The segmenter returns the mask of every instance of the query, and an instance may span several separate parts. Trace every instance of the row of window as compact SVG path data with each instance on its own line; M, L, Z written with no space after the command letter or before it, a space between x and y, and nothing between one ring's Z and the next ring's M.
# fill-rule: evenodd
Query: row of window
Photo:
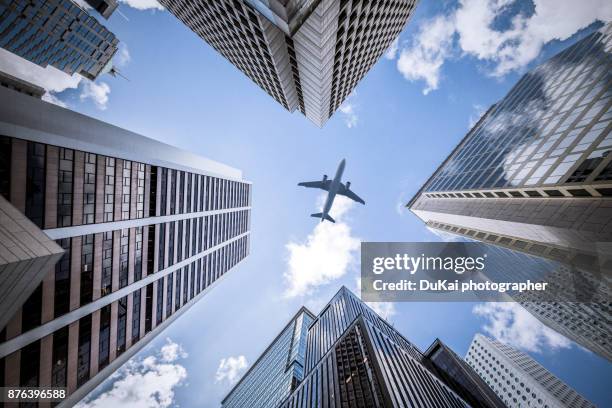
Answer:
M17 141L27 145L26 164L25 215L41 228L50 228L142 218L147 214L170 215L244 207L250 206L250 184L155 166L62 148L52 148L48 145L32 142ZM0 136L0 156L5 159L0 164L0 173L3 177L0 191L5 197L10 198L11 184L11 160L15 139ZM57 171L57 191L46 191L53 181L51 172ZM150 196L149 207L145 209L145 197L148 185ZM56 207L56 217L50 216L47 206ZM50 201L55 192L57 198L55 204ZM77 180L74 174L82 174L82 180ZM103 197L103 202L97 202L98 196ZM147 181L147 166L151 175ZM75 198L83 196L78 203Z
M98 338L98 371L111 363L111 320L116 319L115 331L116 347L113 355L119 356L126 351L129 346L139 341L144 335L152 330L154 321L158 325L199 294L239 262L248 255L248 237L242 237L181 269L165 276L98 310L98 311L78 319L78 335L76 339L77 366L76 377L77 388L90 380L94 334L93 327L99 327ZM51 384L40 383L40 372L47 367L40 368L41 341L38 340L20 350L19 368L20 386L41 387L46 386L67 387L69 373L67 367L69 350L75 349L70 345L69 326L65 326L52 333L52 351ZM0 365L1 378L5 378L5 364ZM164 287L168 288L168 299L163 299ZM113 304L116 305L116 316L112 317ZM128 324L131 329L131 336L128 342ZM164 307L167 311L165 318L163 314ZM127 308L131 303L131 313ZM153 296L156 290L156 302Z

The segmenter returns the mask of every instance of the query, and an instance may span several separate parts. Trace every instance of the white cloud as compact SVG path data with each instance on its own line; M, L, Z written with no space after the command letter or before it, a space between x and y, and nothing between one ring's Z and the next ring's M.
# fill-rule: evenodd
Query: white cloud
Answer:
M409 81L424 80L427 85L423 91L425 95L438 88L440 79L440 69L445 60L451 53L454 31L452 18L444 16L438 16L421 24L413 42L411 47L402 49L397 63L397 67L401 74Z
M239 355L241 356L235 357L231 356L227 358L221 358L216 374L215 381L218 382L226 381L231 385L235 384L243 373L247 369L248 365L247 358L243 355Z
M120 43L118 50L114 57L114 61L117 66L122 67L126 66L131 60L131 56L129 52L129 50L126 44L124 43Z
M119 0L123 3L133 8L140 10L146 10L150 9L157 10L164 10L164 7L156 0Z
M103 110L107 108L109 97L110 89L109 85L104 82L95 83L97 82L84 81L82 88L80 96L80 100L83 101L90 99L94 102L98 109Z
M344 115L344 121L347 127L350 128L356 127L358 122L358 116L355 110L355 105L347 101L339 107L339 111Z
M422 80L426 81L425 94L438 88L443 64L445 60L454 56L457 50L463 55L474 57L490 65L489 75L499 77L513 71L522 69L536 58L545 44L553 40L564 40L597 20L609 22L612 18L612 2L605 0L582 0L578 8L574 0L532 0L534 7L532 14L518 13L512 16L508 15L516 0L460 0L458 7L450 13L437 16L421 25L415 39L410 46L401 50L397 65L400 72L410 81ZM508 19L509 25L503 31L493 27L501 19Z
M390 60L394 60L396 58L399 48L399 37L397 37L390 45L384 55L385 58Z
M499 341L524 350L532 352L540 352L545 349L548 350L556 350L564 348L570 348L572 343L568 339L549 328L539 321L518 303L510 302L503 302L499 303L484 303L476 305L473 309L473 314L486 318L488 323L483 326L484 331Z
M289 255L287 266L284 277L288 286L285 292L286 297L302 296L311 293L315 288L340 278L345 275L349 268L355 261L356 253L360 245L360 240L352 236L351 228L345 221L345 216L353 206L353 201L343 196L336 196L330 215L336 220L335 224L327 221L323 222L318 222L314 229L302 243L290 242L286 245ZM318 200L320 209L326 195L321 195Z
M174 405L175 388L183 384L187 377L187 371L183 366L177 363L178 358L184 358L188 355L175 343L168 338L166 343L157 355L152 355L140 360L132 360L117 371L111 378L115 379L111 389L99 395L95 398L87 397L75 407L80 408L102 408L106 407L121 408L162 408Z

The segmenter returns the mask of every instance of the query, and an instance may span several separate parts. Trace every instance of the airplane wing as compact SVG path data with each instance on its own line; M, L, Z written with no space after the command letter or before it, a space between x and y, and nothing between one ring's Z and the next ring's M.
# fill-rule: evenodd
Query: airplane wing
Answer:
M326 180L324 181L320 181L304 182L298 183L298 186L301 186L309 188L316 188L328 191L331 183L331 180Z
M338 194L345 196L357 202L365 205L365 201L352 191L343 184L342 183L337 193Z

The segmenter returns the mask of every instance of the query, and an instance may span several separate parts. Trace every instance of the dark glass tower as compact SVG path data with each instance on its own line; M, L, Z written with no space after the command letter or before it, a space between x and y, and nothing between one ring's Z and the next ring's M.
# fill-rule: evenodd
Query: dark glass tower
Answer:
M261 408L276 408L278 404L287 398L303 378L304 374L304 363L306 348L306 338L309 327L315 317L308 309L302 307L263 353L222 401L222 408L256 407Z
M77 72L92 81L108 66L117 49L118 40L115 36L77 4L70 0L51 0L41 1L12 0L0 2L0 47L43 67L50 65L71 75ZM90 2L107 18L116 7L116 1L92 1Z
M270 406L286 408L312 408L316 407L335 408L347 407L356 408L422 406L427 407L466 407L470 406L458 394L425 366L424 355L411 343L343 286L318 315L306 328L302 327L300 334L305 340L300 347L306 354L299 360L303 367L303 372L288 395L284 382L278 388L275 381L277 369L269 362L280 356L283 362L287 361L287 352L271 353L272 350L287 342L282 341L283 337L290 338L295 331L285 329L224 401L222 405L240 408ZM251 396L264 395L274 396L274 401L262 401L263 405L251 404L252 399L237 399L232 395L248 392ZM254 381L254 373L259 373L260 381ZM284 399L278 400L278 395L287 394ZM271 381L262 381L267 375Z
M44 248L31 255L47 259L59 253L61 258L50 271L40 268L28 275L29 282L21 284L23 295L15 310L4 309L6 303L0 301L2 316L8 315L8 322L0 328L0 377L4 386L66 387L70 396L64 402L67 407L77 402L202 297L229 271L249 254L251 185L243 179L241 171L12 90L0 86L0 168L1 190L0 211L22 214L22 230L32 231L30 246L38 242ZM0 216L0 232L6 220ZM19 249L19 242L9 247Z

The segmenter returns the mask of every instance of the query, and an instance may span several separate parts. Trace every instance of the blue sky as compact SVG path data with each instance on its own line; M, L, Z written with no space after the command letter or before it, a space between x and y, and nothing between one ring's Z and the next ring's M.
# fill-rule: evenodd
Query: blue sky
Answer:
M423 0L401 35L396 52L380 60L358 86L341 111L320 130L299 114L289 113L166 11L137 10L123 3L120 9L127 19L115 14L106 24L122 42L120 69L129 80L104 76L93 85L47 72L56 82L46 84L54 99L77 111L242 169L253 185L252 245L249 259L225 276L217 287L137 355L131 363L97 389L87 401L88 406L130 405L125 388L144 400L159 391L158 399L151 406L217 407L234 379L261 353L302 304L316 312L344 284L355 291L358 272L358 241L428 241L440 239L402 208L468 130L481 111L504 96L524 71L597 28L596 17L612 14L606 2L588 1L561 21L556 13L568 13L577 3L561 1L553 8L550 1L526 2L471 0L461 2ZM501 322L504 330L497 334L530 352L539 362L599 406L612 406L608 380L612 375L612 365L533 322L520 310L511 305L474 312L474 303L400 303L380 306L398 330L423 350L438 336L463 356L475 332L484 332L492 322ZM342 157L348 159L344 179L352 181L352 189L367 201L366 207L338 202L336 225L320 224L308 215L317 211L318 192L296 187L299 181L319 179L324 173L332 175ZM550 32L543 34L532 27L550 23ZM479 44L473 39L488 34L492 43ZM43 74L22 68L26 77L34 72L40 80ZM519 34L508 35L511 27L522 29ZM523 12L521 25L511 18Z

